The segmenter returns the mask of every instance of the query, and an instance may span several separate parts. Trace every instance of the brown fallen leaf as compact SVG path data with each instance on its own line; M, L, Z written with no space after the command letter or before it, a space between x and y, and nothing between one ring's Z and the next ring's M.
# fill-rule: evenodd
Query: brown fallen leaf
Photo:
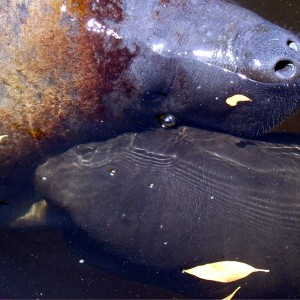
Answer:
M222 262L217 262L200 266L185 270L183 272L190 274L202 279L220 282L225 282L223 283L235 281L243 278L254 272L269 272L269 270L261 269L257 269L245 263L234 261L220 261Z
M230 106L236 106L238 102L251 102L253 101L249 98L245 96L240 94L237 94L233 96L226 99L226 103Z
M240 285L235 291L228 296L222 299L223 300L231 300L239 289L240 289Z

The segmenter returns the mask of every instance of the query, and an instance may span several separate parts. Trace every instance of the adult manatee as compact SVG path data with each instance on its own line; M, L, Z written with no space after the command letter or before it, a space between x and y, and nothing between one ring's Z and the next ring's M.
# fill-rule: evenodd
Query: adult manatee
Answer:
M147 270L154 280L162 273L167 275L159 282L164 285L167 278L176 278L177 287L195 297L207 297L220 298L228 293L227 286L198 281L181 274L182 269L224 260L235 260L247 263L256 267L271 270L268 274L255 274L239 282L244 292L240 297L269 298L300 296L299 260L300 204L299 145L288 143L283 144L249 140L186 127L175 130L166 131L162 129L137 134L129 133L105 142L79 145L39 166L36 173L37 188L49 202L67 212L75 224L83 231L83 235L91 237L98 245L93 261L100 259L104 251L114 256L116 260L121 261L119 268L124 272L132 265L136 265L142 279ZM197 284L198 290L190 287L189 283ZM237 287L236 282L229 288ZM82 255L87 255L89 248Z
M300 77L300 42L297 36L263 19L252 12L226 1L214 0L152 0L148 1L122 0L101 1L61 0L15 0L0 2L0 64L1 68L0 83L1 144L0 151L1 178L16 174L13 168L18 167L18 179L22 177L22 170L34 166L45 156L81 142L106 139L125 131L142 130L149 127L159 126L158 118L166 113L174 114L178 124L207 127L237 135L252 136L261 134L277 124L299 107Z

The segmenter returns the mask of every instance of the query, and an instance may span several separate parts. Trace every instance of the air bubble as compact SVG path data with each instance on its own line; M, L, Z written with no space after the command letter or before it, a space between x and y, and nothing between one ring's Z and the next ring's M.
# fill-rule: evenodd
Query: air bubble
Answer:
M160 117L160 122L163 128L171 128L175 126L176 122L176 120L174 116L170 114L165 114Z

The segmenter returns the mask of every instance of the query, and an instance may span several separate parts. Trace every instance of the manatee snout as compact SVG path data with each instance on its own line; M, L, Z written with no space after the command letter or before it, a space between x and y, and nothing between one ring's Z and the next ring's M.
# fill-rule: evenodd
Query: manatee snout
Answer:
M285 82L291 80L296 80L300 78L300 39L294 34L290 32L272 24L267 23L265 24L258 24L246 32L241 34L241 40L238 46L239 72L255 80L268 83Z
M48 192L51 188L50 189L51 183L49 186L49 181L50 183L52 176L53 178L54 171L53 162L52 164L53 159L51 157L49 160L39 166L36 171L36 179L39 183L39 188L46 192L45 193L44 196L47 196Z
M68 168L66 164L63 164L59 166L57 166L57 162L54 156L53 158L49 158L46 162L42 164L36 169L35 182L38 183L37 188L38 191L43 191L43 196L47 199L49 195L53 192L53 188L52 182L60 176L60 174L64 174L67 176L68 171L67 168ZM65 188L67 188L66 184L62 185L60 189L54 189L57 193L58 193ZM61 162L64 162L66 157L61 157ZM72 164L74 165L77 163L73 159ZM69 155L67 155L69 159L71 158L69 153ZM69 182L71 186L73 184ZM76 145L75 149L78 147Z

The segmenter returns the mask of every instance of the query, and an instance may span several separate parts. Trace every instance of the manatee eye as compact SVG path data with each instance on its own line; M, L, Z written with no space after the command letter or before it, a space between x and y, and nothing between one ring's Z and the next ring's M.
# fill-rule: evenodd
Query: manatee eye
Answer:
M295 42L291 40L289 40L288 39L287 44L289 47L291 49L295 51L298 51L298 44Z
M174 116L170 114L165 114L161 116L160 117L159 119L161 124L163 128L170 128L175 126L176 122L176 120Z
M281 60L277 62L274 68L275 72L278 77L287 79L292 78L295 74L296 70L294 65L291 61L287 60Z
M81 162L88 162L92 160L95 154L95 148L87 146L84 146L80 147L80 146L75 150L76 155Z

